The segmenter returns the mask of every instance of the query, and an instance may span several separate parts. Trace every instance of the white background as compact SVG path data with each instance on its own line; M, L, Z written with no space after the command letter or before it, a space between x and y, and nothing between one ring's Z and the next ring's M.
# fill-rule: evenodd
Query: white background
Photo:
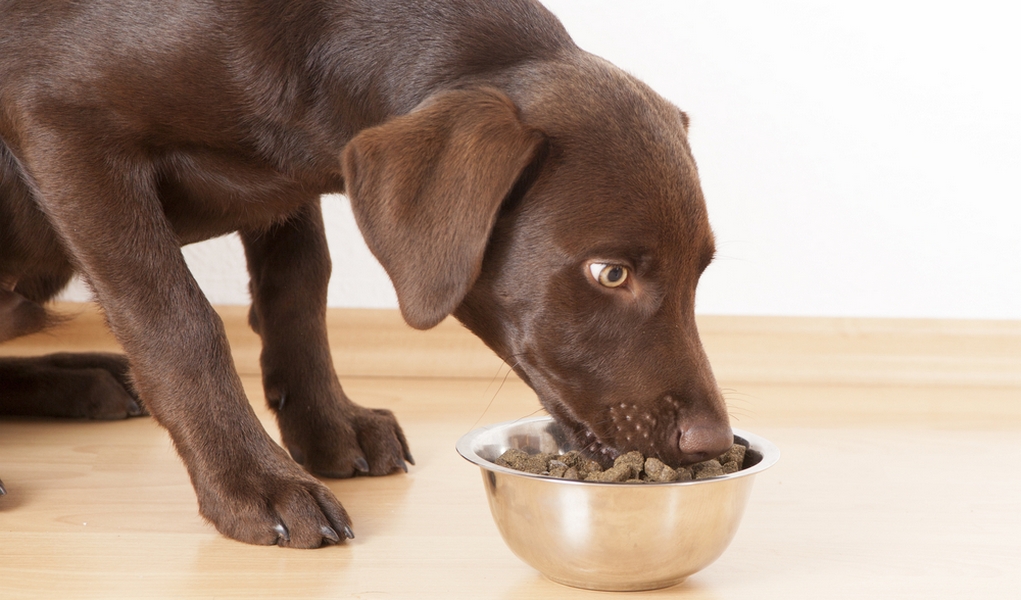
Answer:
M718 1L636 0L550 0L546 3L563 21L578 44L642 78L692 117L691 138L718 243L718 259L706 273L699 288L698 311L704 314L744 314L1021 319L1021 33L1021 11L1015 3ZM329 303L346 307L396 307L391 285L362 243L344 198L324 198L334 264ZM228 238L188 247L185 255L213 303L247 304L245 265L237 239Z

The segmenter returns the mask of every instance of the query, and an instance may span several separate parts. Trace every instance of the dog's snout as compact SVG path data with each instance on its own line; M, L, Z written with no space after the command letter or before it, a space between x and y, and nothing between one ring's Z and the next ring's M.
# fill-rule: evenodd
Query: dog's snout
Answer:
M726 452L733 444L733 433L729 425L725 424L716 425L700 424L690 426L686 428L682 428L679 433L678 445L681 453L682 464L691 464L712 459Z

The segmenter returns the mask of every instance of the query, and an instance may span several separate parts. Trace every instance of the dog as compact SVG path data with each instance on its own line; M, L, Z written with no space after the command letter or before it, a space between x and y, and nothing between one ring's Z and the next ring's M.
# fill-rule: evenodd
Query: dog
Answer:
M406 471L413 459L401 428L390 411L361 407L346 397L333 368L325 329L326 291L331 269L319 196L345 192L367 244L392 279L402 316L412 327L426 330L452 314L510 365L579 447L603 462L634 448L673 464L693 463L723 453L733 442L727 410L697 333L693 309L697 281L714 256L714 240L687 136L689 117L635 78L577 47L556 17L533 0L224 0L213 2L0 0L0 301L0 341L39 331L55 318L42 307L78 272L90 286L126 356L84 353L0 361L0 413L105 418L150 414L168 431L196 490L200 513L224 535L248 543L310 548L352 539L351 518L318 476L335 478ZM250 325L262 340L261 366L265 395L282 431L283 449L260 427L233 366L223 326L188 270L180 246L238 231L250 273Z

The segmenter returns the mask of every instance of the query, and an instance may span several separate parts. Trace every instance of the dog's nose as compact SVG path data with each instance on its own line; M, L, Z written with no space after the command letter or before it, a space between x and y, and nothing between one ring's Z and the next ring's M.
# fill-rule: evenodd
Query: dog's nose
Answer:
M729 425L694 425L681 429L678 444L681 452L683 464L691 464L712 459L726 452L733 444L733 433Z

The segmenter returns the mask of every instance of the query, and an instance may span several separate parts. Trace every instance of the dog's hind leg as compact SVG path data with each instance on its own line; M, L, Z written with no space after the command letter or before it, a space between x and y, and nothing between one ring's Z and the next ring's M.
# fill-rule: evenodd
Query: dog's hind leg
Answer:
M130 389L127 377L127 363L123 357L106 354L57 354L40 357L0 357L0 414L5 415L68 417L111 419L140 415L145 413ZM0 341L26 335L43 329L51 319L43 307L12 290L0 289Z
M251 277L252 304L250 322L263 341L261 364L267 401L276 414L284 443L295 459L313 473L329 477L348 477L358 474L384 475L397 470L408 470L404 461L413 462L401 429L391 411L365 408L351 402L342 389L333 366L326 331L326 296L331 267L319 202L311 199L298 214L266 231L242 235Z
M39 304L31 301L13 290L0 285L0 342L5 341L40 331L48 324L49 320L46 310Z
M129 381L127 361L123 356L99 353L62 353L45 356L23 357L0 357L0 415L8 415L108 419L117 419L146 414ZM54 320L42 306L22 295L12 283L0 287L0 342L40 331ZM46 282L29 280L21 283L32 292L45 294L47 286L59 289L60 285L46 286Z

